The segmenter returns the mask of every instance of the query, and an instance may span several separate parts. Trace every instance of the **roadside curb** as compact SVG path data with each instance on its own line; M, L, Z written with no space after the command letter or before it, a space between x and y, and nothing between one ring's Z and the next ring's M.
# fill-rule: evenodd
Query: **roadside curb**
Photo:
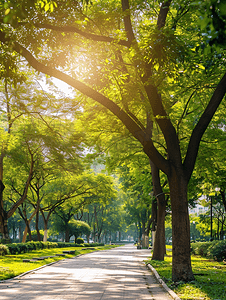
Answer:
M149 264L147 264L147 266L154 274L156 278L162 286L170 295L174 300L181 300L177 295L176 293L172 291L160 277L157 271Z

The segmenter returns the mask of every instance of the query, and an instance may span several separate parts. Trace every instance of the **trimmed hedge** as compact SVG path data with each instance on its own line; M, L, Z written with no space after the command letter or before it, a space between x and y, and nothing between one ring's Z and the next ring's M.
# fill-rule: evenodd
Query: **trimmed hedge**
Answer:
M14 243L6 245L0 244L0 255L12 254L12 255L24 253L29 252L33 250L45 249L50 248L57 248L76 247L89 247L104 246L104 244L102 243L83 244L79 244L62 242L47 242L29 241L31 242L23 243Z
M56 247L60 248L73 247L81 247L84 246L80 244L80 245L75 243L65 242L57 242L58 246Z
M41 242L29 241L31 242L23 243L16 243L8 244L8 247L10 254L19 254L29 252L33 250L45 249L48 248L55 248L58 246L57 243L47 242Z
M213 259L217 261L224 261L222 260L226 259L226 240L220 241L204 242L200 242L192 243L191 246L191 250L192 254L198 255L206 257L210 259Z
M92 244L85 243L84 246L87 247L92 247L103 246L106 244L102 243L90 243Z
M73 247L92 247L103 246L106 244L102 243L89 243L79 244L75 243L61 242L57 242L58 246L58 248Z

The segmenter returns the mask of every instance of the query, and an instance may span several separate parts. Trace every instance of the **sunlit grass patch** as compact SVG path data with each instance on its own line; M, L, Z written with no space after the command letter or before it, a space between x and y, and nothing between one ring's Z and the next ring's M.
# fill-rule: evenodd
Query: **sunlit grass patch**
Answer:
M192 300L193 299L197 300L201 299L210 300L222 300L226 299L226 265L222 262L211 261L202 257L198 256L191 256L193 272L196 280L188 283L182 282L178 282L174 283L171 279L172 271L172 256L166 256L164 262L158 261L154 261L150 260L149 262L156 270L160 276L173 291L182 299Z
M8 267L0 266L0 279L4 279L11 278L15 276L15 274L13 270L9 270L11 269Z

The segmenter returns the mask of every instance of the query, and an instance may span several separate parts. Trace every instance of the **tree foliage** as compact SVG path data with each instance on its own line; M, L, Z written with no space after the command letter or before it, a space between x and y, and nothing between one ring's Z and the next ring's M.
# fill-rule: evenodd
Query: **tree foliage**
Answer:
M84 10L80 2L39 1L30 6L28 1L21 1L25 8L21 14L19 5L14 5L11 13L11 7L1 6L2 21L0 36L2 47L10 53L10 57L16 52L16 60L19 55L25 58L32 67L38 71L65 81L83 95L83 100L92 108L94 117L103 113L105 118L113 113L117 128L119 119L133 137L138 141L151 161L166 174L169 182L172 212L173 252L173 280L194 280L191 268L190 255L190 240L187 200L187 187L195 165L200 142L226 92L225 53L222 37L225 32L225 18L223 2L212 0L203 2L183 1L141 1L129 0L104 2L96 0Z

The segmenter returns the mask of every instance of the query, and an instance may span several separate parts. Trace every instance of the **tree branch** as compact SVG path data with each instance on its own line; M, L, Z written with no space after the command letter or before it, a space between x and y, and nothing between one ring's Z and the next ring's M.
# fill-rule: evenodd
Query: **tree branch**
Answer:
M169 11L170 3L171 5L171 0L167 1L166 1L162 3L158 17L157 24L158 29L160 29L165 26L166 18Z
M91 33L85 32L74 26L67 26L61 27L49 24L46 24L34 23L34 26L38 28L49 29L56 31L63 32L77 33L78 34L84 37L93 41L107 42L112 43L116 43L116 44L128 47L130 47L131 43L128 39L128 41L124 40L117 40L117 39L105 36L93 34Z
M127 34L128 42L131 44L135 39L135 37L133 31L130 15L130 10L129 12L130 7L129 4L129 0L121 0L122 8L123 13L124 11L124 17L123 17L125 29Z
M26 199L29 186L32 179L33 170L34 166L34 161L32 155L31 157L31 164L28 177L23 193L21 197L17 202L13 204L9 211L7 213L7 219L11 217L15 211L24 201Z
M199 145L202 137L210 122L212 118L220 104L226 92L226 73L225 73L214 92L211 98L211 99L202 115L199 120L192 133L189 144L187 149L187 153L184 162L184 169L186 173L187 180L189 180L192 174L198 152Z
M167 149L169 158L177 164L181 165L182 163L179 143L176 131L171 121L166 112L162 102L162 98L158 91L157 87L152 84L148 83L149 78L153 75L152 68L152 64L149 62L145 62L145 75L142 79L146 93L148 97L155 119L161 130L164 136L167 145ZM162 3L159 13L157 23L157 27L159 30L165 26L167 16L171 2L171 1L166 1ZM163 170L162 168L159 169Z
M84 95L92 99L105 107L115 115L126 127L133 136L141 143L144 148L145 153L156 163L160 169L164 172L168 171L168 163L162 155L158 152L146 131L142 128L122 109L118 105L108 98L100 93L91 88L85 84L58 70L54 68L45 65L41 63L24 47L17 42L13 42L13 49L18 53L24 57L33 68L37 71L45 74L59 79L63 81L76 89ZM3 43L7 43L11 40L7 37L6 37L4 32L0 31L0 39ZM150 147L150 149L146 148Z

